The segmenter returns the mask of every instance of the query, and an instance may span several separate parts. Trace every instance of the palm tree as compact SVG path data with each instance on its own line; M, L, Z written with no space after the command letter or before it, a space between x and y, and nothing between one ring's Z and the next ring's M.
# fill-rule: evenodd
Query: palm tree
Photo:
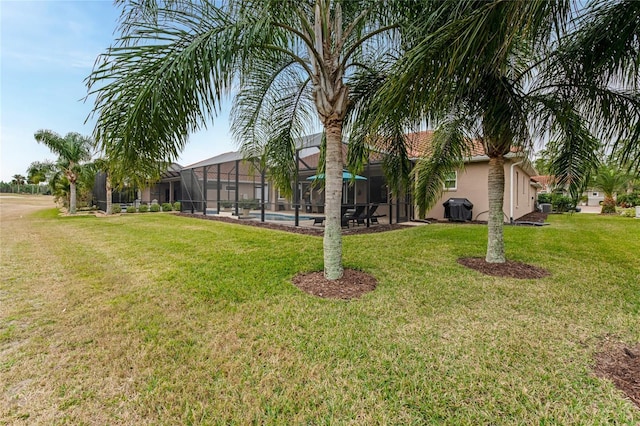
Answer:
M52 152L58 155L56 166L63 174L68 181L69 187L69 214L76 214L76 183L81 172L82 163L91 159L91 148L93 145L91 138L83 136L77 133L67 133L64 138L52 131L48 130L38 130L34 136L37 142L45 144ZM61 182L58 176L55 182ZM54 185L51 186L53 191Z
M55 165L50 161L36 161L31 163L27 170L28 177L28 181L34 184L39 186L40 183L45 182L49 182L50 178L53 174L55 169Z
M349 126L351 106L360 95L351 93L358 70L374 69L387 52L392 53L395 40L392 7L376 0L269 0L258 2L247 0L235 0L223 2L205 1L146 2L130 5L123 11L122 34L117 44L101 57L88 80L90 93L97 95L94 111L98 115L95 136L108 158L117 158L123 169L156 170L158 161L173 161L187 142L189 132L202 128L219 110L221 98L234 89L233 131L247 156L266 159L273 178L280 189L292 194L292 169L295 165L295 139L308 131L319 121L325 132L325 176L326 224L324 236L324 269L326 278L333 280L342 277L341 200L343 162L342 147L345 126Z
M25 184L25 179L26 179L23 175L19 174L16 174L12 176L12 183L13 185L17 185L17 191L19 194L20 190L20 186Z
M503 228L504 160L510 152L532 150L534 139L551 136L574 144L593 156L601 145L590 130L621 130L624 119L634 114L606 115L602 111L637 111L638 97L628 93L616 93L595 82L572 85L563 80L567 73L554 50L564 34L563 24L571 14L569 1L545 2L461 1L444 3L438 14L415 12L411 25L405 25L406 53L382 86L367 113L369 128L377 132L386 111L396 111L413 121L426 120L438 125L430 155L418 163L414 171L416 175L415 196L421 214L432 207L441 192L446 173L461 165L473 140L482 144L489 161L489 210L486 261L492 263L505 263ZM589 120L603 115L607 120Z
M619 192L625 190L627 185L632 178L632 177L628 175L618 168L606 165L601 165L598 169L593 178L592 187L603 192L605 197L602 203L601 214L610 214L616 212L616 202L613 197Z

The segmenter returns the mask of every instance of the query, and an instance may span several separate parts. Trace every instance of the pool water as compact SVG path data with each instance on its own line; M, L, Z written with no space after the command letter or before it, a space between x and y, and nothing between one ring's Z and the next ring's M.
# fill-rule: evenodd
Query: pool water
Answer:
M296 216L292 215L274 213L265 213L265 220L278 221L294 221ZM313 216L299 215L299 220L311 220L314 218ZM251 213L251 217L261 218L261 213Z
M265 220L274 221L294 221L296 217L292 214L270 213L265 212ZM314 216L300 215L298 220L310 220L314 219ZM207 215L213 215L217 214L217 210L213 209L207 209ZM253 212L249 216L260 219L262 214Z

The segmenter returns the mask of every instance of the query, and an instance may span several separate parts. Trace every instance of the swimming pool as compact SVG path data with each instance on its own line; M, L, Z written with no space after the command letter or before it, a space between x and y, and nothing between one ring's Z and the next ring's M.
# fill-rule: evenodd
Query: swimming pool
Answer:
M294 221L296 216L287 214L275 213L265 213L265 220L276 221ZM311 220L314 218L313 216L299 215L299 220ZM250 213L250 216L260 219L262 215L259 213Z
M292 214L287 214L277 213L265 212L265 220L272 221L294 221L296 217ZM314 219L314 216L300 215L298 220L310 220ZM261 214L258 212L253 212L249 214L253 218L261 219ZM218 210L212 209L207 209L207 215L216 215Z

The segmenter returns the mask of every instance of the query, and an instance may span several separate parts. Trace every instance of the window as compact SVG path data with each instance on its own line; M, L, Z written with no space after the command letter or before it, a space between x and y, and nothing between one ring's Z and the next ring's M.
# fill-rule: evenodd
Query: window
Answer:
M256 186L255 189L255 199L258 200L262 201L261 199L262 194L262 190L261 186ZM265 193L265 202L269 202L269 188L268 184L265 184L264 195Z
M519 206L519 181L520 183L519 177L519 173L520 172L516 171L516 206ZM512 189L511 190L512 192ZM511 195L510 196L511 198Z
M457 188L457 171L453 171L448 173L445 177L444 184L444 189L447 190L456 190Z
M593 192L592 195L594 197L598 197L599 193L598 195L598 192Z

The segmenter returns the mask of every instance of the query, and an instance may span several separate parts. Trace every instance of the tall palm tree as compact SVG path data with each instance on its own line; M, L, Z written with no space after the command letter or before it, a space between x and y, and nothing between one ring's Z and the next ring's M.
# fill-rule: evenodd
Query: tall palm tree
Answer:
M308 131L319 121L325 132L325 176L326 224L324 236L324 269L326 278L333 280L342 277L341 203L344 130L350 119L350 108L360 94L350 92L358 71L376 67L376 63L394 47L392 8L377 0L268 0L257 2L249 0L209 1L152 1L128 3L123 11L122 34L116 45L101 57L88 80L90 93L97 94L94 112L98 115L95 136L108 158L118 158L122 168L154 169L159 161L173 161L186 143L190 132L205 126L217 112L222 98L234 91L233 132L247 156L266 158L274 180L283 191L290 193L296 189L291 184L295 153L295 139Z
M17 191L19 194L20 190L20 186L25 184L26 179L23 175L19 174L16 174L12 176L12 184L17 185Z
M367 113L370 128L377 132L387 111L397 111L415 121L427 120L438 125L430 155L417 164L415 195L421 214L433 206L442 190L444 176L463 162L472 139L481 143L489 160L488 190L489 208L486 262L501 263L506 262L503 235L504 159L510 152L531 150L535 139L552 136L579 146L591 156L600 145L591 130L621 130L625 118L633 117L639 103L637 94L607 90L596 82L573 86L563 79L568 74L560 61L555 61L555 49L565 33L564 24L570 16L571 9L568 1L513 2L468 0L456 2L444 2L438 14L415 12L411 24L400 27L406 30L406 53L382 86ZM607 111L633 111L628 114L602 114ZM598 121L589 119L603 116L607 119Z
M68 133L63 137L50 130L38 130L34 136L37 142L45 144L53 153L58 155L56 166L63 174L68 181L69 187L69 214L76 214L76 183L80 175L82 164L91 159L91 150L93 143L91 138L72 132Z

